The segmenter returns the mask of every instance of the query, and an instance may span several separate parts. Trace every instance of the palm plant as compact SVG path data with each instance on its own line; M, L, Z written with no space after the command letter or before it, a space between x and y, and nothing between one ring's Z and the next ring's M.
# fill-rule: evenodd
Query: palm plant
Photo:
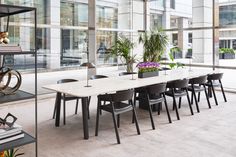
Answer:
M130 39L122 35L119 35L117 40L115 44L111 47L110 55L119 56L119 58L120 56L122 63L124 59L124 61L127 66L127 72L132 72L133 68L132 70L132 65L135 61L135 55L132 55L131 52L132 48L133 50L134 45L135 44L131 42Z
M143 61L146 62L156 62L160 61L161 57L165 50L168 43L168 36L165 34L163 30L159 28L160 29L151 30L150 32L146 32L140 35L139 39L139 43L143 43L144 49Z

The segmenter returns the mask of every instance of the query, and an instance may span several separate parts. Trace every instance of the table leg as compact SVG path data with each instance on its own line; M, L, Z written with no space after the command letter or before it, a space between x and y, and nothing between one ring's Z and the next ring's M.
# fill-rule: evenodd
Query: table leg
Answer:
M55 122L55 126L58 127L60 126L60 119L61 105L61 93L57 92L56 97L55 103L56 107L56 115Z
M82 100L82 109L83 123L84 138L85 139L89 139L89 135L88 122L88 97L83 97Z

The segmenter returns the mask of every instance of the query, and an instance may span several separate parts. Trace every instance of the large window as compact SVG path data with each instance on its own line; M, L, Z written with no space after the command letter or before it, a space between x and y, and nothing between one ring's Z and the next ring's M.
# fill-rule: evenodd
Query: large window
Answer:
M87 27L88 25L88 4L80 3L73 3L66 1L61 1L61 11L60 13L61 25L66 26L78 26Z

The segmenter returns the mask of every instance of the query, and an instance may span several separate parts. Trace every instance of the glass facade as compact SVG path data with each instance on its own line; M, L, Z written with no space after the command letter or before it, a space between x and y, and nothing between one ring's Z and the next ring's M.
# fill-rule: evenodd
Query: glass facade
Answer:
M219 9L220 9L219 13L220 12L219 16L220 20L220 25L223 26L229 25L233 26L231 25L236 25L236 4L232 5L222 6L221 5Z
M173 0L152 0L148 1L146 6L143 0L96 0L96 24L95 28L96 40L96 47L94 52L89 52L89 35L88 22L90 17L88 17L89 5L92 1L86 0L24 0L1 0L2 3L37 7L38 22L37 35L37 45L39 67L47 70L78 66L82 63L87 61L89 53L94 54L98 65L103 65L108 64L112 65L121 63L117 57L109 57L108 53L110 48L116 41L118 34L124 34L131 38L136 45L133 51L141 56L142 54L142 47L138 42L139 32L145 30L162 27L166 32L169 38L169 45L165 53L168 54L171 48L175 46L179 47L181 51L181 57L175 60L186 64L190 61L184 57L191 54L194 58L192 64L230 66L236 67L236 63L234 59L230 60L225 60L219 59L219 48L229 48L236 49L236 32L234 28L236 23L236 0L219 0L219 7L214 8L216 13L213 17L213 5L212 1L206 0L193 1ZM9 37L12 44L20 44L23 50L28 50L33 49L34 40L31 35L33 27L32 23L33 21L31 14L19 15L10 18ZM14 56L6 57L7 64L13 63L22 69L26 69L31 67L30 56L25 55L24 57ZM215 20L215 30L212 20L214 16ZM2 21L6 27L6 18ZM3 26L0 31L4 31ZM211 46L214 42L215 47Z

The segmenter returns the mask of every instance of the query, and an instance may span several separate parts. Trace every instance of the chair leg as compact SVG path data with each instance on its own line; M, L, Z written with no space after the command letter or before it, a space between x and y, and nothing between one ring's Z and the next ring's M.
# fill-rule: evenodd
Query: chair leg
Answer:
M219 80L221 86L221 90L224 98L224 101L227 102L227 101L223 87L221 80Z
M137 134L140 135L140 131L138 122L137 117L136 110L132 102L132 99L130 102L133 107L133 112L135 124L136 126Z
M191 104L193 104L193 91L191 94Z
M88 114L88 119L90 119L90 112L89 108L91 100L91 96L89 96L88 99L88 105L86 106L88 106L87 110Z
M167 114L169 122L170 123L172 123L171 117L170 116L168 107L166 99L164 92L163 94L164 102Z
M135 91L134 93L134 106L136 109L136 97L137 93ZM134 112L132 118L132 123L134 123Z
M176 100L174 94L174 92L172 92L173 94L173 105L175 109L177 118L179 121L180 119L177 106Z
M56 112L57 106L55 102L54 108L53 115L52 119L55 119Z
M187 94L187 98L189 105L191 114L194 115L192 107L190 100L189 94L188 93L188 89L186 88L185 90Z
M156 104L158 105L158 115L160 115L160 113L162 106L161 108L162 104L163 103Z
M198 92L198 102L200 102L200 96L201 92Z
M155 131L155 125L153 120L152 111L151 105L148 104L149 113L151 121L153 131L154 129Z
M211 82L212 87L211 85L213 94L215 101L216 105L218 105L218 103L215 92L214 88L212 84Z
M95 136L98 136L98 132L99 122L100 113L101 107L100 109L101 103L101 102L98 98L97 107L97 112L96 119L96 123Z
M119 129L120 125L120 114L118 114L117 117L117 126Z
M205 85L203 85L206 98L207 99L208 107L211 108L211 107L208 94L207 95L207 90Z
M196 108L197 108L197 112L199 113L200 112L197 98L196 93L194 89L194 86L192 84L192 89L193 91L192 92L194 96Z
M118 130L116 117L114 112L114 108L112 111L112 113L113 121L115 129L116 136L117 140L117 143L120 144L120 139Z
M181 108L181 103L182 97L179 97L179 108Z
M76 104L75 113L76 115L78 111L78 107L79 99L76 99Z
M64 126L66 123L66 103L64 98L63 100L63 120Z

